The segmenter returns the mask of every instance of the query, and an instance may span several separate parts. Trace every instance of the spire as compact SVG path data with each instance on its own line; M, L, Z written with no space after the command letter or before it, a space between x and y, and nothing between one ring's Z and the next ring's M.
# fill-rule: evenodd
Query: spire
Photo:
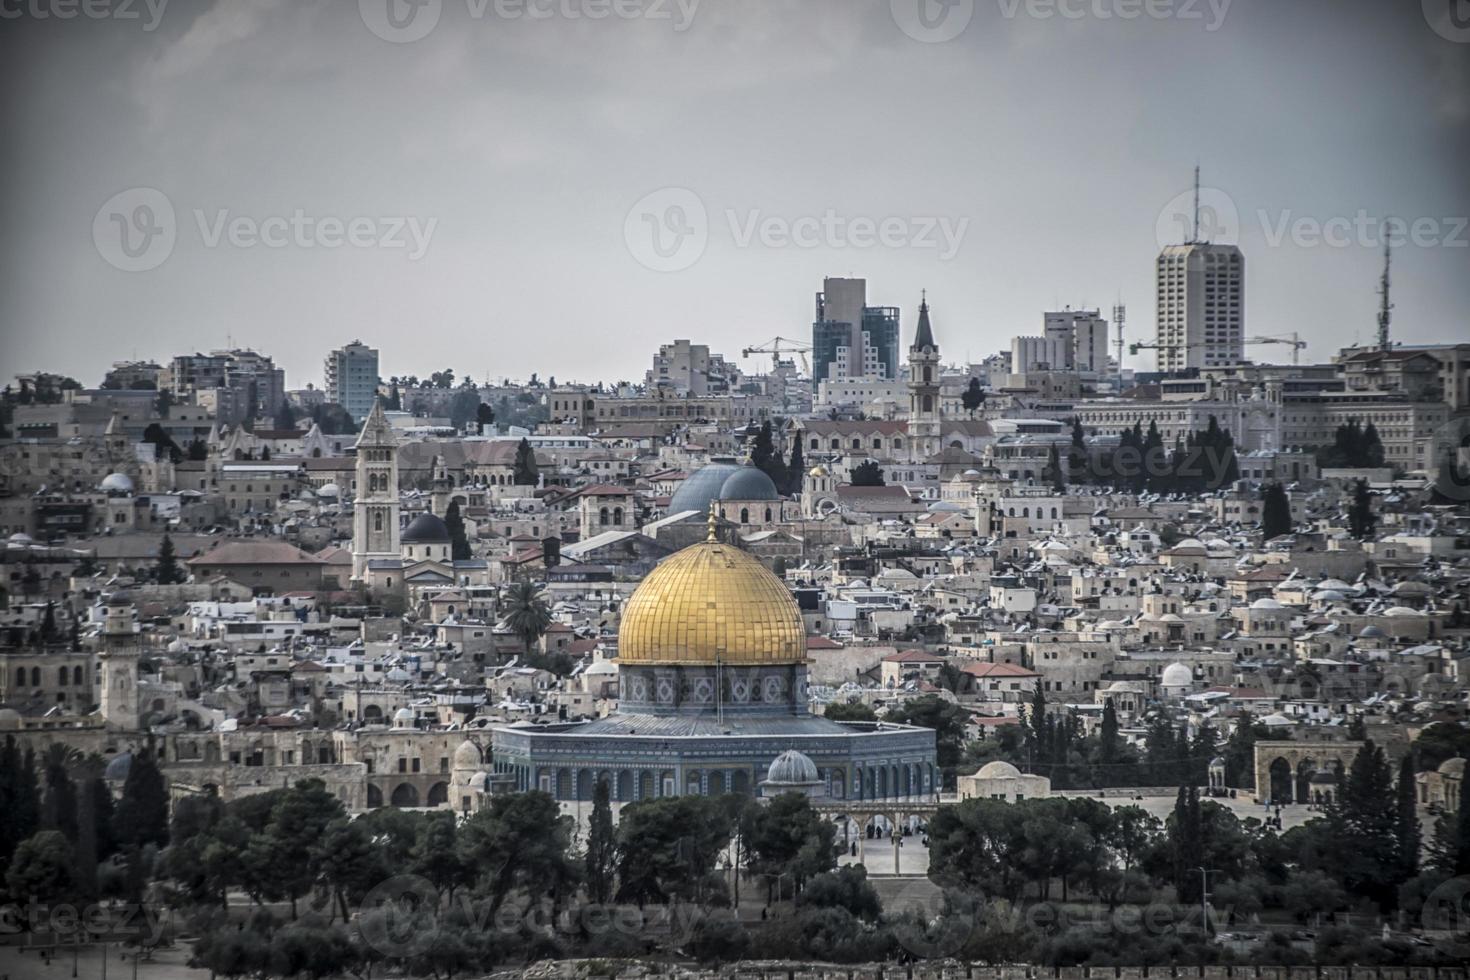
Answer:
M709 502L707 525L707 536L706 541L712 543L718 543L717 526L717 519L714 499Z
M921 301L918 324L913 347L918 348L926 347L933 348L937 346L934 341L929 316L929 308L927 304L927 290L922 290L921 295Z
M392 445L396 443L389 423L385 416L381 398L375 398L373 406L364 423L356 445Z

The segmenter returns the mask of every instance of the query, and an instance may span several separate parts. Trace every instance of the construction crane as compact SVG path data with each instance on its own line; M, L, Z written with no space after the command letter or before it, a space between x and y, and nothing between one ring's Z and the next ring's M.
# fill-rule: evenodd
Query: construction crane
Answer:
M747 347L742 350L742 356L747 357L761 353L773 355L773 370L779 368L782 353L794 353L800 356L803 368L807 376L812 375L807 353L813 350L813 346L778 336L772 340L759 345Z
M1300 352L1308 346L1307 342L1301 340L1298 334L1294 332L1289 334L1251 337L1243 342L1247 345L1282 344L1289 344L1292 348L1291 358L1294 366L1299 364Z

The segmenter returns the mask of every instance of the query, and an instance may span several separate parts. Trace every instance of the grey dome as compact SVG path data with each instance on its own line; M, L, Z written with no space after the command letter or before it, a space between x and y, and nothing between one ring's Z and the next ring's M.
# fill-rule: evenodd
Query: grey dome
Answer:
M787 750L779 755L771 764L767 773L767 782L778 784L806 784L819 782L818 770L813 761L803 753L793 750Z
M431 513L425 512L416 517L403 531L400 538L402 544L448 543L450 539L448 527L442 519Z
M704 466L684 480L671 499L669 513L675 514L687 511L708 512L710 502L719 498L726 480L742 468L734 464L721 463Z
M131 752L122 752L110 760L104 768L104 779L111 781L125 781L129 773L133 758Z
M724 481L719 492L719 500L779 500L779 494L772 479L763 471L753 466L741 466Z

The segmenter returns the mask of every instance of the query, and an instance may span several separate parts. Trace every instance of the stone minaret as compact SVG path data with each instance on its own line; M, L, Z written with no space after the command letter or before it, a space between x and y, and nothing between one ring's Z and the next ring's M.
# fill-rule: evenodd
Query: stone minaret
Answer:
M132 603L124 596L116 593L107 601L101 643L97 654L98 664L99 710L107 727L128 731L138 731L140 722L138 685L138 665L141 651L139 637L134 627Z
M908 355L910 403L908 427L909 445L914 460L921 461L941 450L940 366L939 350L933 338L926 296L921 301L917 331Z
M356 444L356 487L353 516L353 581L360 583L365 582L368 563L380 559L396 561L400 559L398 469L396 454L397 438L383 413L381 402L375 402Z

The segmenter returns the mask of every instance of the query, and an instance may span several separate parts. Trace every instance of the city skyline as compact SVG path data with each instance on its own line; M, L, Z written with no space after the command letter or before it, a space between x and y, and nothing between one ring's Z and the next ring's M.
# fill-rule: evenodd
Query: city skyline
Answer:
M1469 194L1456 170L1470 126L1470 48L1441 36L1419 11L1364 3L1199 7L1202 19L1047 15L1035 5L978 4L958 37L933 44L908 35L897 5L666 5L667 19L514 18L447 3L429 34L408 44L383 39L358 9L169 4L157 21L20 17L0 40L12 92L6 162L29 177L0 196L5 240L0 357L15 370L57 370L94 385L112 361L242 345L271 353L294 387L319 381L323 354L356 337L381 351L384 376L450 368L482 378L638 379L658 344L688 336L730 356L773 335L805 336L813 284L830 275L867 278L870 304L900 307L911 324L922 288L945 323L947 360L976 360L1035 330L1043 310L1129 307L1129 342L1154 340L1154 258L1186 229L1194 165L1202 165L1208 236L1238 241L1251 271L1245 316L1249 336L1300 332L1314 361L1354 341L1373 344L1384 215L1420 222L1394 256L1394 338L1410 344L1453 336L1470 296ZM105 246L113 215L136 218L140 187L156 190L174 217L166 255L137 272ZM690 219L699 253L659 258L638 235L677 212ZM855 137L865 150L834 164L833 140ZM1330 94L1355 108L1329 117L1311 109ZM1301 56L1300 36L1330 41L1330 54ZM369 219L359 246L326 242L346 237L354 219ZM896 218L891 244L863 245ZM1284 349L1246 353L1284 362ZM1176 126L1203 105L1209 118ZM1159 85L1173 72L1189 85Z

